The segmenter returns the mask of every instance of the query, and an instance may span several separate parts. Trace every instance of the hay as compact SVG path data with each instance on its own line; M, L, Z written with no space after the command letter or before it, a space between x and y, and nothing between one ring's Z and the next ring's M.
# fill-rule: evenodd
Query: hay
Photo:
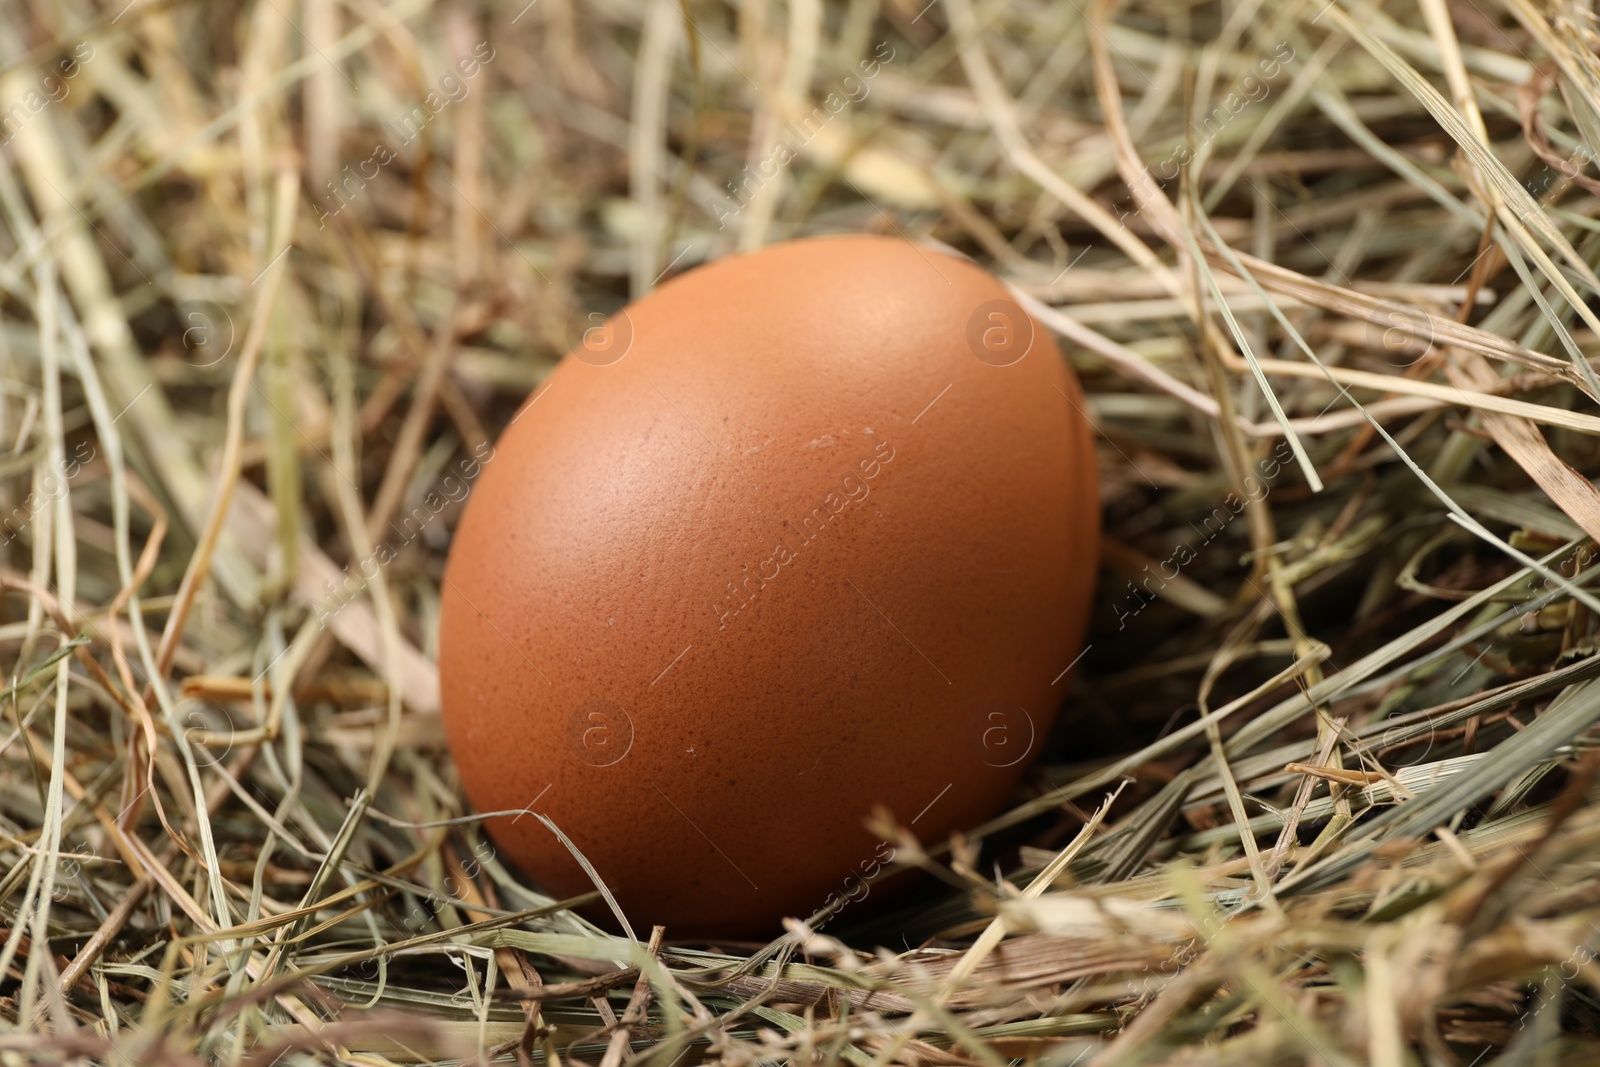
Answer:
M1600 72L1592 14L1564 2L986 3L543 0L488 9L418 0L236 4L19 0L0 9L0 487L5 695L0 731L0 1063L682 1062L1352 1064L1592 1063L1599 1043L1600 658L1595 657L1600 290ZM696 263L792 236L845 229L944 243L991 266L1058 336L1086 384L1099 439L1108 538L1095 624L1064 725L1010 809L961 839L923 842L886 823L899 863L937 875L888 910L813 916L774 944L704 946L608 934L515 880L464 811L442 745L432 651L438 576L459 502L429 503L429 489L485 447L570 343L574 326ZM352 586L343 576L388 545L395 557Z

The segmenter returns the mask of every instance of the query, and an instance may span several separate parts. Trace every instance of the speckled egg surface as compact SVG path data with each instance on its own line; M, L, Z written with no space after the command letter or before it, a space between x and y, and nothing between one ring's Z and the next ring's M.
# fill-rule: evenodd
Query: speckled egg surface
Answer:
M863 823L878 804L927 842L980 822L1001 806L1053 722L1081 641L1096 568L1099 516L1094 462L1078 384L1053 344L992 277L967 261L895 238L859 236L797 240L688 271L589 332L510 423L468 500L441 585L440 666L445 726L464 789L478 811L524 810L549 817L592 864L636 929L664 922L669 937L778 934L781 920L853 900L887 853ZM491 818L486 825L500 856L558 897L590 891L592 882L550 828L532 816Z

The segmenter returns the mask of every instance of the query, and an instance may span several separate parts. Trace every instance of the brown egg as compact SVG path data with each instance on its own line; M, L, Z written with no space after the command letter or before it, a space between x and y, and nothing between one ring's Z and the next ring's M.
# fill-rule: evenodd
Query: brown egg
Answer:
M862 236L797 240L686 272L591 331L515 416L480 474L454 538L442 588L440 666L445 725L464 788L478 811L526 810L549 816L593 865L637 930L662 922L672 937L778 934L781 920L864 894L863 882L892 850L862 825L878 804L928 842L995 814L1051 726L1082 640L1097 558L1099 496L1079 386L1049 336L1020 310L997 280L967 261L898 239ZM592 882L538 818L501 816L486 823L499 854L559 897L590 891Z

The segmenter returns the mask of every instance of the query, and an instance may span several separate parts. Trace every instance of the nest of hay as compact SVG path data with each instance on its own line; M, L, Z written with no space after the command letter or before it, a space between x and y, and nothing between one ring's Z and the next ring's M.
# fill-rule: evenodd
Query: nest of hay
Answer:
M1600 62L1592 13L1562 0L1107 2L540 0L527 4L19 0L0 8L0 658L0 1063L682 1062L1352 1064L1593 1063L1597 1046L1600 659L1595 654L1600 291ZM1063 725L1008 811L954 842L898 837L897 862L937 874L890 910L801 923L770 945L639 943L598 929L504 870L461 802L442 743L432 659L439 573L459 502L429 500L440 474L490 440L570 344L572 326L699 262L794 235L874 231L953 245L1004 277L1062 342L1092 398L1108 531L1095 624ZM330 583L420 507L431 517L337 614L318 613ZM819 107L826 118L773 169L783 123Z

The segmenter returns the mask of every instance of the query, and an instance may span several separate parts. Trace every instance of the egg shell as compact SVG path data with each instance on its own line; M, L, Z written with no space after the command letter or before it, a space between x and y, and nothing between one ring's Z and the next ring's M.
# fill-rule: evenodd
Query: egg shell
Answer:
M1078 384L1048 334L1023 313L996 279L966 260L896 238L853 236L797 240L703 266L675 278L589 332L518 412L484 465L456 529L442 586L439 650L445 727L464 790L478 811L529 811L486 821L497 852L555 895L590 891L591 879L534 812L552 820L592 864L636 929L663 922L670 937L774 935L783 916L805 917L840 898L857 899L890 848L862 825L878 804L927 842L984 820L1003 803L1051 727L1080 647L1097 561L1099 510L1091 437Z

